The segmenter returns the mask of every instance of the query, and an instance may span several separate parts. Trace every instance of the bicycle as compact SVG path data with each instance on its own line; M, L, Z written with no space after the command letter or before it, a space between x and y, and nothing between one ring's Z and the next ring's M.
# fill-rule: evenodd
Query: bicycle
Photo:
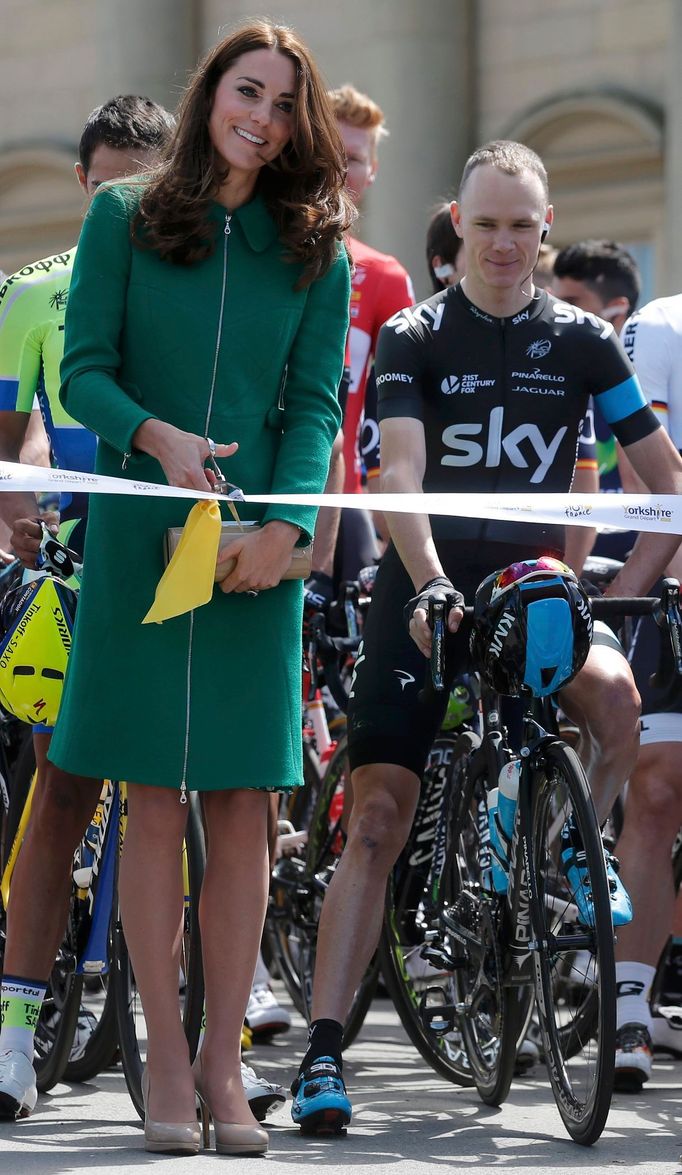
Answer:
M304 753L307 786L293 798L292 825L306 835L296 834L294 851L279 860L273 870L267 924L274 957L293 1001L299 1011L310 1021L319 916L325 893L344 847L351 796L346 737L344 733L334 746L328 744L330 753L319 760ZM360 640L359 631L349 637L331 637L327 634L324 615L318 614L311 618L308 659L311 670L310 697L318 692L318 661L322 668L325 683L339 710L346 713L347 692L339 665L339 657L345 660L356 653ZM344 1042L347 1047L357 1036L372 1000L378 976L378 963L375 957L356 993L344 1030ZM361 610L368 602L361 596L356 602Z
M205 865L205 847L200 802L197 793L189 793L187 824L182 852L184 890L183 929L180 949L178 986L184 1027L192 1061L198 1049L204 1014L204 987L198 909L198 901ZM127 1087L136 1112L144 1120L142 1085L146 1039L144 1016L121 920L120 907L116 898L111 921L112 960L109 984L112 989L122 1066ZM119 842L116 857L117 863L127 817L126 798L123 787L119 820L116 826Z
M442 841L425 899L425 955L451 974L455 1000L449 1004L441 987L431 987L424 996L422 1013L426 1026L438 1035L459 1028L478 1093L487 1104L499 1105L509 1092L519 1037L535 992L545 1060L558 1109L572 1139L590 1146L602 1133L610 1105L615 1052L615 974L610 896L602 841L587 780L577 755L556 733L552 711L545 699L524 698L518 803L509 857L509 883L506 895L497 895L490 886L487 798L504 764L514 759L500 715L499 698L484 685L481 697L482 733L464 732L453 749L439 831ZM663 599L593 600L593 615L664 613L679 647L679 585L669 585ZM567 843L585 855L581 873L591 892L593 914L587 922L581 915L562 860ZM444 602L434 611L435 651L444 636ZM562 976L571 975L570 999L562 992Z
M408 841L388 878L378 956L382 979L407 1035L424 1060L441 1076L461 1086L473 1086L473 1077L460 1031L454 1024L450 1031L434 1032L424 1020L422 1007L425 991L438 986L447 987L451 978L449 971L442 971L435 956L433 966L423 953L427 928L425 895L442 839L442 814L448 803L449 792L448 779L460 732L441 730L431 749L421 783L419 800Z
M303 787L281 798L280 802L276 863L271 883L264 939L268 952L270 967L283 981L294 1005L301 1015L306 1015L299 970L301 935L290 883L296 870L301 869L308 838L308 830L320 785L345 728L346 691L338 667L338 650L325 647L326 623L322 612L309 616L304 627L304 642L306 646L303 681ZM343 610L351 637L357 636L355 605L358 597L356 584L344 584L342 590ZM329 707L323 694L323 688L336 710L332 717L333 734L328 715ZM353 640L345 654L352 657L359 641Z
M108 916L103 922L99 911L111 903L112 866L109 853L96 855L84 839L76 852L73 868L74 879L65 933L48 982L48 988L36 1030L34 1063L38 1090L45 1093L63 1078L72 1081L86 1081L113 1061L118 1046L113 1005L103 978L108 968L107 959ZM3 855L0 888L2 895L3 953L4 949L4 927L13 871L31 811L36 775L32 740L29 736L16 763L11 782L7 826L7 852ZM84 1025L84 1040L74 1052L74 1041L81 1019ZM99 977L94 991L85 989L87 974ZM107 827L108 807L104 813L103 830Z

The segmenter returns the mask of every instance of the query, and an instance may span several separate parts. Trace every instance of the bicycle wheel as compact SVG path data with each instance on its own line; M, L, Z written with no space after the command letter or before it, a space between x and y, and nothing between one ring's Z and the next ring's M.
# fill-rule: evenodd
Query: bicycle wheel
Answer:
M29 787L35 768L35 758L31 728L26 724L0 711L0 769L2 776L0 787L4 787L3 804L2 836L0 840L0 857L3 871L10 854L27 793L20 787L21 797L12 804L12 794L17 791L17 779L28 778ZM28 760L28 771L22 760L25 756Z
M440 918L446 947L456 964L454 975L455 1002L460 1008L459 1026L474 1083L482 1100L488 1105L500 1105L506 1098L513 1078L517 1052L530 1016L532 993L530 986L508 986L503 983L503 964L500 945L506 898L489 893L482 885L481 852L481 831L487 828L487 772L485 759L475 754L478 744L477 736L464 734L454 748L450 779L450 820L441 899L444 907Z
M444 992L444 1003L451 1005L455 1002L453 973L431 966L421 954L429 924L425 892L433 858L435 836L442 805L446 795L446 783L456 745L464 752L464 743L450 735L441 735L435 741L430 753L420 790L420 797L409 839L388 880L384 918L379 948L379 962L382 978L408 1037L423 1058L438 1074L459 1085L472 1086L473 1077L458 1025L454 1024L444 1033L434 1033L422 1013L422 1001L438 987Z
M68 1061L63 1074L64 1081L78 1083L88 1081L111 1066L114 1062L118 1053L118 1031L113 990L108 975L92 977L83 976L79 1013Z
M305 847L291 854L283 857L276 863L271 880L265 931L272 966L268 968L281 978L294 1005L301 1015L305 1015L299 968L301 946L299 885L305 873ZM289 820L295 829L307 831L320 785L320 777L310 750L304 741L303 748L303 787L283 798L282 818Z
M118 1052L118 1037L113 992L109 979L112 955L112 920L121 818L122 789L116 784L107 780L91 824L74 857L74 889L71 900L71 928L82 981L78 1019L64 1079L73 1082L87 1081L112 1064Z
M652 1008L672 1003L671 999L663 997L663 989L666 982L666 976L672 945L672 939L668 938L658 960L655 978L651 988L650 1003ZM678 892L682 883L682 828L677 833L671 852L671 859L674 889Z
M350 772L347 754L347 743L345 735L339 742L329 762L324 776L319 786L309 828L304 871L302 878L301 892L299 976L304 1015L310 1022L317 939L317 930L322 903L330 881L341 857L346 839L344 805L350 785ZM373 997L378 975L376 956L371 962L355 994L344 1028L344 1049L352 1044L361 1028Z
M574 1009L574 1014L560 1030L563 1056L570 1058L581 1052L585 1042L597 1033L599 1020L599 1001L596 991L585 985L582 970L584 957L577 952L573 955L567 954L558 962L554 983L555 1001L563 1002ZM623 802L620 796L616 799L606 824L602 830L602 838L610 849L614 848L622 830L623 822ZM563 731L560 736L564 742Z
M45 1093L61 1080L68 1062L79 1013L82 978L76 974L76 955L70 915L69 925L48 981L47 993L42 1005L34 1039L34 1063L38 1090ZM36 766L32 737L25 741L19 754L12 774L10 790L10 803L7 815L5 849L8 860L17 836L29 793L35 777ZM3 859L3 871L6 863Z
M615 1059L615 981L614 940L604 850L587 780L576 753L557 739L542 746L543 765L534 771L531 807L531 870L533 931L537 945L533 952L537 1005L546 1064L558 1109L570 1136L581 1145L591 1145L602 1133L610 1107ZM581 919L561 862L561 831L569 817L574 831L571 835L582 845L594 910L593 925L586 926ZM562 977L568 973L571 979L569 999L562 986Z
M33 783L36 772L36 762L33 741L30 736L23 744L12 772L9 789L9 804L5 826L5 837L2 864L3 872L15 847L15 843L21 822L29 792Z
M200 805L194 792L190 798L185 840L189 889L185 905L185 922L180 961L182 974L179 978L179 996L182 1006L183 1021L192 1059L196 1054L203 1017L203 976L198 911L198 902L205 862L205 850ZM140 1117L144 1118L141 1083L146 1051L146 1030L141 1003L120 918L120 909L117 909L113 930L113 964L109 982L113 989L123 1072L133 1105Z

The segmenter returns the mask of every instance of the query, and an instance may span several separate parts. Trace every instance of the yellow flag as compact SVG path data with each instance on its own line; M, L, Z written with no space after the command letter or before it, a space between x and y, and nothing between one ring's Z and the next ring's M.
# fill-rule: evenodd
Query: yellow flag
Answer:
M154 602L141 623L160 623L172 617L182 615L208 602L212 597L221 530L221 515L217 501L201 501L194 506L188 516L179 543L156 589Z

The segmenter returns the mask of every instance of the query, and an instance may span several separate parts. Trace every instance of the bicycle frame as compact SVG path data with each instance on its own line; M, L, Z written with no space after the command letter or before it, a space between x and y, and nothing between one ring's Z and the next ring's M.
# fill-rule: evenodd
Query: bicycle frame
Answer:
M125 782L105 781L90 827L96 828L96 839L88 846L87 861L73 872L76 899L82 903L81 909L87 912L89 926L86 940L79 952L76 967L76 974L101 975L107 974L109 969L109 931L113 906L118 859L121 852L127 821L127 788ZM0 883L0 892L5 909L9 898L11 880L30 815L36 780L34 775L8 861ZM189 903L189 882L186 847L183 841L183 882L185 906Z

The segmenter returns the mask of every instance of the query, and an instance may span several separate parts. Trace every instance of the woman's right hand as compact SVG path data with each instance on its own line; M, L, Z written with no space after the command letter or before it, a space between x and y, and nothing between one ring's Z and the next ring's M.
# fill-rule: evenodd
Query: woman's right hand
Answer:
M206 491L213 489L217 478L212 469L204 469L204 462L212 455L206 438L186 432L156 418L149 418L137 429L132 439L134 448L147 453L159 461L170 486ZM238 449L238 443L223 444L216 442L214 456L224 458L232 456Z

